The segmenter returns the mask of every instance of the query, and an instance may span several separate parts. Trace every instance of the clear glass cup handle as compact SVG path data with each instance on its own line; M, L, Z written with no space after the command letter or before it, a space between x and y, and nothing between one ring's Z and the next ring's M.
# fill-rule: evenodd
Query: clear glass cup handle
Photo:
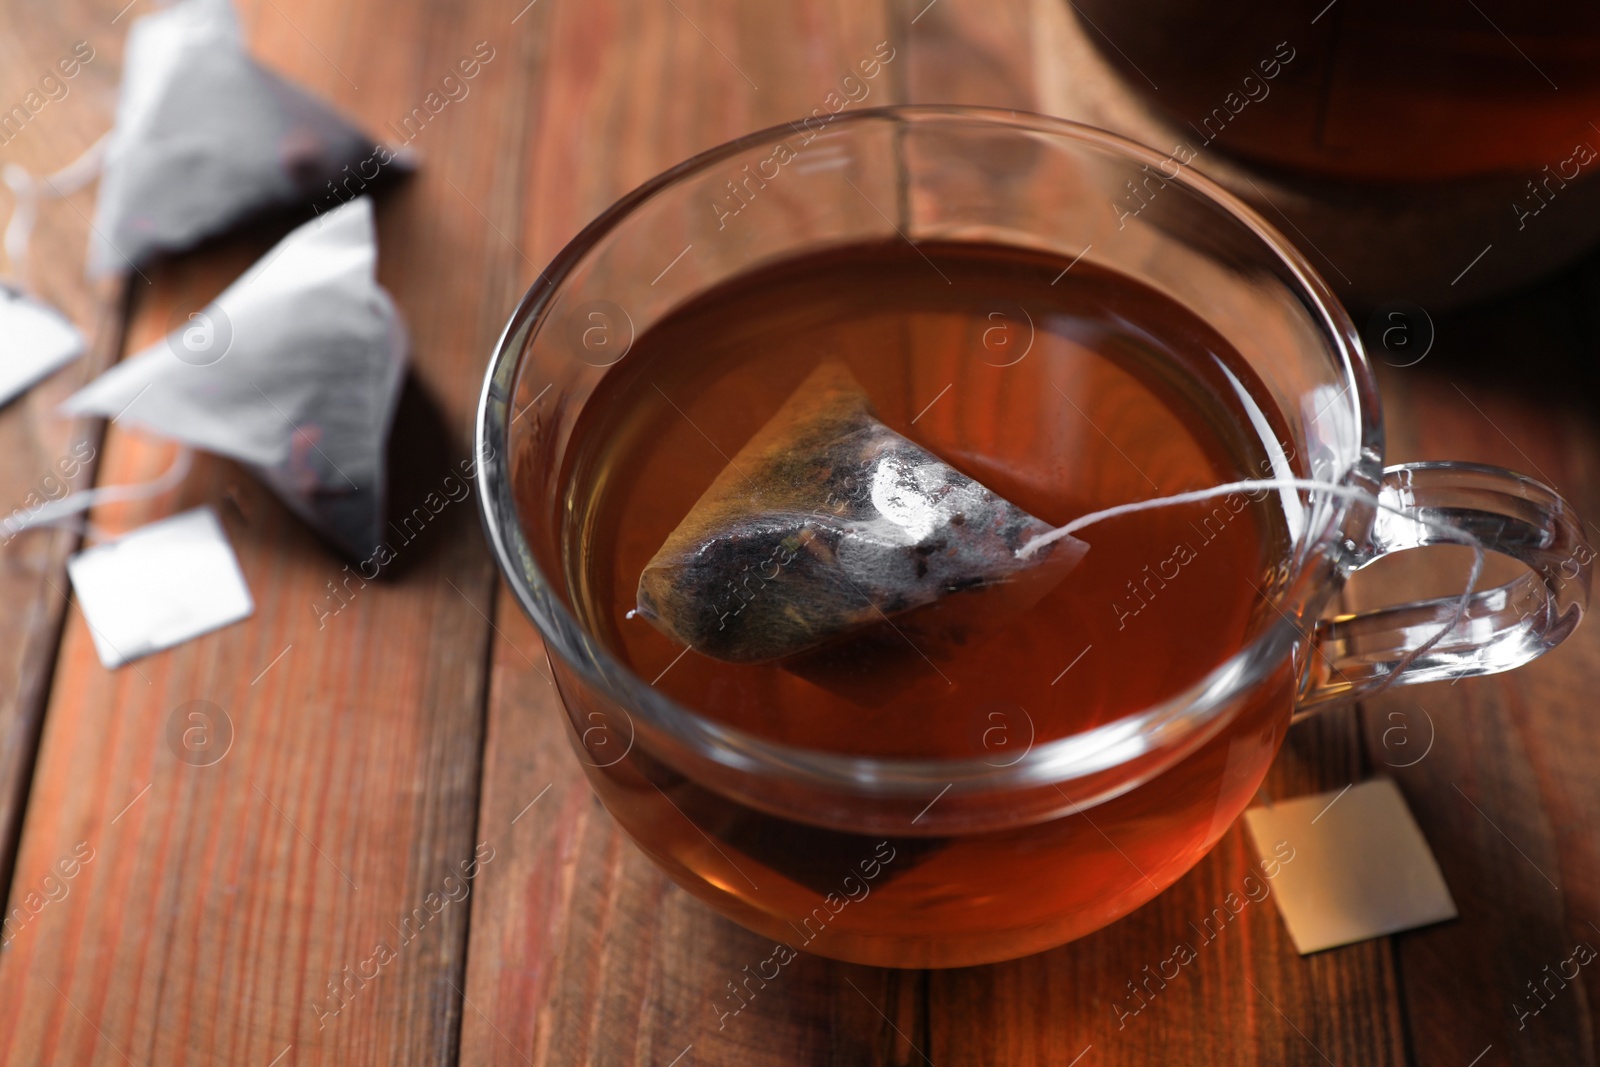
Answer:
M1583 534L1580 517L1559 495L1539 482L1502 468L1455 462L1426 462L1399 465L1385 469L1370 541L1354 550L1346 565L1354 571L1393 553L1429 545L1472 543L1526 563L1531 572L1504 585L1475 592L1460 620L1433 645L1415 656L1457 613L1459 597L1421 601L1320 620L1316 625L1296 717L1368 695L1380 687L1496 673L1518 667L1552 649L1575 630L1587 606L1594 550Z

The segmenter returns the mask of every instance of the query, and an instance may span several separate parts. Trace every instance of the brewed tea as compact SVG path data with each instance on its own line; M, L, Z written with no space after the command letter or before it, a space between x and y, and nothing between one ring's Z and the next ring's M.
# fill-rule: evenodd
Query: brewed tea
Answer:
M1144 710L1193 686L1281 617L1274 601L1290 540L1275 494L1237 495L1113 518L1078 533L1089 549L1043 597L933 656L914 639L974 607L953 595L815 650L816 662L732 662L697 652L638 614L636 594L647 564L744 447L821 365L839 363L861 387L883 425L1052 527L1101 508L1272 474L1292 439L1266 389L1223 337L1175 300L1122 274L1042 252L982 244L889 242L854 245L774 263L704 293L643 332L585 405L563 475L569 506L562 559L578 620L648 684L702 715L772 741L861 757L975 757L1002 768L1039 744ZM685 886L768 935L843 958L901 966L944 966L1010 957L1075 937L1146 900L1191 866L1242 810L1286 728L1293 697L1294 665L1282 661L1204 744L1153 781L1080 814L1062 788L1064 814L999 830L959 831L962 797L928 796L938 813L884 840L813 812L786 818L747 807L638 750L592 779L637 841ZM838 880L869 860L879 875L864 898L839 911ZM754 594L782 597L782 580Z
M1244 644L1283 546L1271 506L1241 496L1112 520L1082 533L1090 552L1051 593L959 656L921 658L890 625L832 653L896 675L899 689L864 721L861 704L770 664L729 663L689 650L637 614L636 590L648 562L740 450L821 364L840 362L859 380L883 422L1015 505L1053 525L1098 508L1261 475L1268 469L1264 444L1240 432L1238 384L1252 379L1226 341L1177 304L1133 280L1079 263L1065 276L1056 258L981 245L920 246L901 243L858 247L781 265L706 295L643 334L606 381L581 436L573 484L595 489L579 501L569 566L590 623L640 675L693 709L779 740L860 754L952 756L984 751L981 705L1001 701L1025 709L1039 739L1067 734L1149 705L1193 683ZM755 597L783 598L781 581L758 587ZM934 614L963 611L958 598L925 610Z

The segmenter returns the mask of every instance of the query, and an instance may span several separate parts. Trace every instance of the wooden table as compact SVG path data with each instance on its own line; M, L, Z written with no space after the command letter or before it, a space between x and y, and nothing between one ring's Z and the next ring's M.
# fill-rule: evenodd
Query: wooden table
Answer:
M0 549L0 881L26 916L0 952L0 1064L121 1064L757 1064L1422 1064L1443 1067L1594 1064L1597 969L1587 969L1520 1030L1512 1004L1579 941L1600 944L1600 741L1588 722L1600 683L1600 628L1591 623L1557 653L1516 674L1402 691L1295 728L1266 788L1280 799L1384 774L1398 780L1436 852L1462 915L1454 922L1301 959L1271 908L1251 909L1155 1003L1121 1030L1111 1009L1127 982L1241 879L1255 856L1238 826L1194 872L1128 919L1066 948L1005 965L948 972L887 972L803 958L723 1029L713 1006L728 979L765 947L668 883L612 825L568 750L539 640L497 579L470 503L450 509L389 582L374 583L320 627L316 610L341 566L250 477L231 463L202 457L181 489L151 502L101 508L94 521L115 531L207 502L220 512L258 604L251 620L110 673L99 665L63 573L74 535L31 532ZM399 0L395 3L238 0L253 51L385 136L481 40L495 55L470 88L415 137L422 169L380 202L381 274L412 328L416 385L400 433L437 422L451 456L465 456L482 367L510 308L556 250L614 198L656 172L723 139L818 108L854 63L887 39L897 51L867 103L966 101L1046 110L1065 73L1050 52L1071 16L1056 0L736 3L723 0ZM1544 477L1590 513L1600 513L1600 426L1594 412L1600 257L1514 299L1440 320L1438 342L1423 364L1384 372L1391 460L1446 458L1502 463ZM19 504L76 440L96 447L96 483L146 480L165 466L171 450L113 426L58 419L54 404L113 360L160 337L175 311L199 308L286 229L251 230L104 289L84 285L80 268L92 192L46 209L37 246L42 290L93 330L93 354L0 413L0 506ZM40 172L66 163L109 125L126 24L150 5L119 0L8 0L0 24L0 105L21 97L54 59L85 38L98 55L0 155ZM168 741L169 722L193 699L215 703L231 722L231 748L208 767L181 761ZM476 850L488 856L465 899L446 900L373 977L368 958ZM1442 592L1458 559L1425 574Z

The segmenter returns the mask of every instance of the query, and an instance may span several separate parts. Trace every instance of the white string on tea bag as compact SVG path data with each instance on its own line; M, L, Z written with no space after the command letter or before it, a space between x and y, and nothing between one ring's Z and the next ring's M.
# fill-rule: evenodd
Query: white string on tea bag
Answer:
M13 276L19 285L27 289L30 285L30 269L29 248L41 201L47 199L64 199L91 183L102 173L108 144L112 136L109 131L98 139L75 160L51 174L36 178L23 167L15 163L7 164L0 175L15 197L12 214L4 232L4 247Z
M1434 635L1402 656L1375 687L1362 693L1364 698L1376 695L1395 682L1409 665L1444 639L1464 618L1483 569L1486 551L1482 545L1459 530L1383 501L1370 491L1312 479L1288 478L1268 478L1236 481L1202 489L1118 505L1082 515L1051 531L1035 536L1017 550L1018 559L1024 559L1059 540L1073 537L1078 531L1108 519L1144 511L1201 501L1227 495L1277 489L1305 490L1361 502L1403 517L1428 528L1442 538L1472 548L1474 561L1465 587L1457 600L1451 616Z
M191 469L193 454L189 448L180 448L166 471L148 482L122 484L85 489L34 506L17 509L0 521L0 544L6 543L23 530L43 526L53 526L79 530L94 540L103 542L116 539L87 520L72 522L67 521L99 505L154 498L180 485Z

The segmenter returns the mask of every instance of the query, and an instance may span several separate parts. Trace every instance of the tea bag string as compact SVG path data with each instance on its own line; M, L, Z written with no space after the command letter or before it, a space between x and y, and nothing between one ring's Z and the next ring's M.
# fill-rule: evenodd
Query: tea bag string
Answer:
M73 517L102 504L154 498L180 485L192 466L193 450L182 446L165 472L151 481L98 487L75 492L29 509L17 509L0 522L0 544L23 530L41 526L56 526L78 530L99 543L116 539L86 520L71 523Z
M1485 557L1483 546L1457 529L1384 502L1367 490L1312 479L1276 478L1243 480L1163 497L1131 502L1088 513L1072 520L1062 526L1032 538L1015 552L1018 558L1025 559L1044 547L1089 526L1122 515L1206 500L1235 493L1275 489L1303 489L1367 503L1379 509L1399 515L1426 527L1446 540L1471 547L1474 552L1474 561L1466 584L1450 617L1439 630L1424 642L1401 657L1378 684L1360 695L1365 699L1377 695L1394 683L1415 660L1429 651L1462 621L1481 575Z
M89 184L102 173L111 132L107 131L75 160L53 173L37 178L19 164L7 164L0 175L15 197L13 210L4 232L3 245L14 278L20 288L29 289L30 262L29 248L41 201L45 199L64 199Z

